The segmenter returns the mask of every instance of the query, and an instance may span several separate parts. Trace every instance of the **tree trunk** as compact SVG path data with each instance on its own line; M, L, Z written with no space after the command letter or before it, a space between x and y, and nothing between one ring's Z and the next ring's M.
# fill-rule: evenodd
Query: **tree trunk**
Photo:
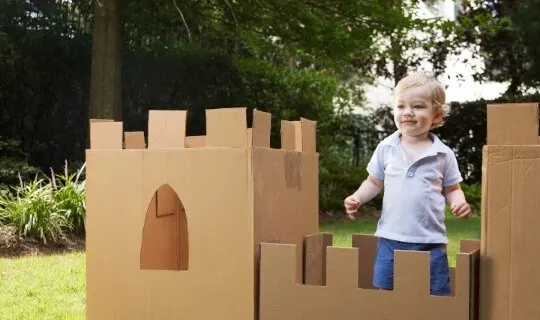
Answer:
M118 13L120 0L93 0L94 10L92 57L91 76L90 99L89 115L90 119L113 119L118 121L122 120L121 87L121 45L120 26Z

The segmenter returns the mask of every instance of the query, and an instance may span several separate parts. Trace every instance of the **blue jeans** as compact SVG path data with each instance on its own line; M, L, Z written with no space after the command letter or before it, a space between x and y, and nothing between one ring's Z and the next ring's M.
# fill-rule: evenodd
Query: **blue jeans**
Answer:
M446 246L439 244L435 244L407 243L383 238L379 238L377 246L373 277L373 284L376 288L391 290L393 289L394 259L394 250L430 251L430 270L431 274L430 285L430 291L431 295L448 295L451 293L450 276L448 261L446 250Z

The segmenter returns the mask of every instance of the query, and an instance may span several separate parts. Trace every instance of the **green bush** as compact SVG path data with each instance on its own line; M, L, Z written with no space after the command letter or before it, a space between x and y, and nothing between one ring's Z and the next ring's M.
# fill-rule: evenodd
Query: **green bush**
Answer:
M51 240L55 241L70 232L84 233L85 221L85 181L80 179L85 167L81 167L76 173L68 174L67 165L63 175L52 173L51 177L39 179L37 174L33 180L26 182L21 178L19 185L12 186L0 193L0 225L15 227L20 238L36 239L44 244Z
M462 184L461 186L464 193L467 201L471 206L471 208L475 214L480 214L481 212L481 197L482 195L481 184Z
M346 159L337 149L330 148L326 148L325 152L321 153L320 160L319 174L320 188L320 209L323 211L340 211L344 212L343 202L345 198L356 191L360 185L367 177L367 172L364 165L357 166ZM379 205L382 198L382 193L369 204L371 205Z
M68 171L68 164L66 162L63 174L61 175L52 172L50 180L54 191L53 196L59 210L64 214L71 225L75 233L80 234L84 233L85 229L86 208L85 207L85 193L86 181L80 179L85 169L85 164L75 172L70 174Z
M0 185L6 186L9 185L17 184L20 176L24 179L30 179L34 176L39 173L39 169L28 164L28 155L22 148L20 140L8 138L0 136Z
M4 225L16 227L20 238L33 238L45 243L49 240L56 240L63 235L65 230L71 227L66 215L60 210L58 205L54 198L54 190L51 184L44 179L40 179L36 176L32 181L10 188L10 193L0 195L0 219Z

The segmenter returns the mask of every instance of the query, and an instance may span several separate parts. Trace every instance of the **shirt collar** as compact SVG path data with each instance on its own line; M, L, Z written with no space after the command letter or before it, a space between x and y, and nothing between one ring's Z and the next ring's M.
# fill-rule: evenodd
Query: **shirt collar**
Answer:
M428 136L432 139L433 143L428 152L431 154L435 155L438 153L449 153L451 150L434 134L430 132ZM398 129L395 132L386 138L380 143L384 144L389 145L393 147L399 147L401 134Z

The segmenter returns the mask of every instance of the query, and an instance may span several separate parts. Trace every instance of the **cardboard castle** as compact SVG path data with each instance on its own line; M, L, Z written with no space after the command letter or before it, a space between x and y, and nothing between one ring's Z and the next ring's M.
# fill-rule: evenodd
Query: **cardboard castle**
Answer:
M452 268L452 296L444 297L429 296L429 254L424 252L397 252L395 260L395 288L391 291L378 291L370 285L376 238L369 235L354 235L351 248L332 247L332 234L318 233L318 157L315 140L316 122L308 120L281 121L281 149L270 148L271 115L254 110L252 128L247 128L245 108L206 110L206 136L185 137L186 111L149 111L147 147L143 132L123 132L122 122L91 121L91 146L87 153L87 319L201 319L239 320L334 319L394 319L503 320L539 319L540 307L532 297L540 282L540 273L534 261L540 261L539 238L535 233L537 201L530 200L540 185L540 154L537 104L488 106L488 144L484 149L482 221L482 241L462 240L456 268Z

